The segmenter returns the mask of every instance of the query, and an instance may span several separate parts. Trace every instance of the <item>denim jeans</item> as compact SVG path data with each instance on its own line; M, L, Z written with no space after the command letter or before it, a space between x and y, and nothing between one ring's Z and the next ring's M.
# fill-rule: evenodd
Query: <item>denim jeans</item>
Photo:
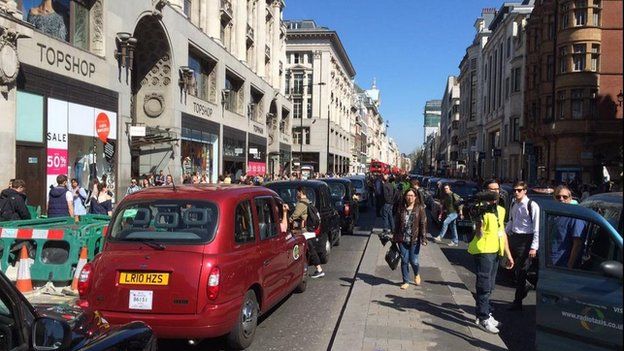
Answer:
M414 272L414 276L418 275L419 269L419 259L420 243L418 242L413 245L409 243L400 243L399 246L401 257L401 269L402 273L403 283L409 283L409 266L411 266Z
M387 204L387 203L383 205L382 212L382 216L384 228L384 230L391 232L394 230L394 220L392 211L393 207L393 205L391 204Z
M458 236L456 224L456 220L459 214L455 213L449 213L443 222L440 233L438 236L440 238L444 238L445 235L449 226L450 225L452 236L452 237L451 241L454 243L458 243Z
M492 311L490 303L490 296L494 289L498 267L498 253L487 253L474 255L476 270L476 292L475 296L476 304L476 317L481 321L489 318L489 315Z

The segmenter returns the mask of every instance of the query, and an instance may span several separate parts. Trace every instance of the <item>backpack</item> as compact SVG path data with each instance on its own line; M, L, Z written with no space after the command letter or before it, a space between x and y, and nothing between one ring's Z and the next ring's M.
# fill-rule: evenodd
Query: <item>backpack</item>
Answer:
M310 203L307 207L307 217L305 222L306 226L306 230L309 232L314 232L320 225L320 214L319 212L314 205Z
M6 197L0 199L0 222L13 220L13 218L15 211L13 204L14 197Z
M532 208L533 200L529 199L529 200L527 204L527 208L529 216L529 220L530 219L532 224L533 224L533 220L532 216L533 212ZM509 212L510 212L510 216L509 220L512 221L513 221L513 216L511 216L512 211L511 210L516 204L515 200L512 204L512 205Z

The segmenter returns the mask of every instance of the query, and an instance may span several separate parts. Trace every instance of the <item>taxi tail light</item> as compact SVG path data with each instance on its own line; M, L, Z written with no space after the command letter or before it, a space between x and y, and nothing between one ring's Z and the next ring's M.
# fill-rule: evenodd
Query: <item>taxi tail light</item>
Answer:
M207 289L207 296L209 300L215 300L218 296L220 288L220 268L216 266L211 269L210 274L208 278Z
M87 263L80 272L78 280L77 288L80 296L84 296L89 292L91 285L92 269L92 265L89 263Z
M347 217L350 215L350 206L349 204L345 204L344 207L343 212L344 210L344 216Z

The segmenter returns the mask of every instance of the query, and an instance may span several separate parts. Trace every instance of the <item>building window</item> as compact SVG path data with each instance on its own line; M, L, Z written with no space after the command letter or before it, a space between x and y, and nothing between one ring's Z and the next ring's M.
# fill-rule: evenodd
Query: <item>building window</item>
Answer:
M251 102L249 106L249 118L257 122L261 123L265 122L264 121L263 100L264 94L257 90L252 87L250 91Z
M598 91L594 89L593 88L590 92L589 104L588 111L588 116L591 118L597 118L599 117L598 110Z
M536 88L538 84L539 78L539 74L538 76L539 71L539 67L536 65L533 66L532 75L532 84L531 84L533 88Z
M513 119L512 130L512 141L517 142L520 140L520 133L519 118L517 117Z
M549 122L553 120L553 99L552 95L550 95L546 97L545 106L545 121Z
M587 1L585 0L576 0L575 3L574 18L575 16L575 26L585 26L587 23Z
M243 109L243 103L244 93L242 88L244 83L242 80L227 72L226 73L225 82L224 99L223 103L226 110L239 114L243 114L242 107Z
M521 86L521 67L519 67L514 69L513 84L513 92L520 92Z
M556 29L555 28L554 20L554 16L549 16L548 29L547 29L548 31L547 36L549 40L553 40L555 36Z
M287 72L285 76L285 93L286 95L290 95L292 94L291 90L291 86L290 82L291 76L290 72Z
M299 145L303 142L304 144L309 145L311 141L310 134L310 128L308 127L300 128L302 127L295 127L297 128L293 128L293 144Z
M553 80L554 78L554 57L553 55L549 55L547 56L546 69L546 75L548 80Z
M303 84L304 74L302 73L295 73L294 75L293 88L293 94L303 94Z
M313 81L313 75L314 74L310 73L307 76L307 83L308 95L312 95Z
M44 2L36 0L25 0L17 2L21 4L21 9L29 23L37 29L45 34L60 40L68 42L74 46L84 50L90 50L90 43L91 11L94 7L96 1L60 0L54 1L53 9L51 13L44 12Z
M302 108L302 99L300 98L295 98L297 99L293 99L293 118L299 119L297 118L302 118L302 113L303 115Z
M302 54L300 53L294 53L293 56L293 63L295 64L299 64L303 63L302 58Z
M192 8L192 0L184 0L183 9L184 14L190 19L191 18Z
M196 97L206 101L216 102L216 93L215 89L216 85L216 62L206 59L194 51L189 51L188 66L194 71L194 86L191 90L190 94Z
M592 24L597 27L599 27L601 24L601 11L599 8L595 7L593 8L592 19Z
M577 72L582 71L585 69L586 63L586 45L584 44L575 44L577 45L573 45L574 52L573 59L573 71Z
M582 97L583 90L581 89L572 89L571 94L571 111L572 119L579 119L583 118L583 95Z
M567 4L562 4L561 7L560 11L561 15L561 28L564 29L568 28L569 26L569 5Z
M564 119L565 117L565 92L563 91L559 91L557 97L557 113L558 119Z
M511 37L508 37L506 41L506 58L509 58L511 54Z
M598 44L592 44L591 49L591 70L598 73L599 69L600 49L600 45Z
M307 98L306 109L307 118L310 119L312 118L312 99L309 98L308 100Z
M560 73L566 73L567 71L567 48L565 47L561 47L559 50L559 57Z

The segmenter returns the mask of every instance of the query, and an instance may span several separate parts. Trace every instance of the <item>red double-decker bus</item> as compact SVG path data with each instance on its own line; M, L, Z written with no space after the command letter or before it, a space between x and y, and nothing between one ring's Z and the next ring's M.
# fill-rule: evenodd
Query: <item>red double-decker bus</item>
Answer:
M383 174L389 174L391 169L390 165L387 164L383 162L376 160L372 160L369 167L369 171L370 173Z

